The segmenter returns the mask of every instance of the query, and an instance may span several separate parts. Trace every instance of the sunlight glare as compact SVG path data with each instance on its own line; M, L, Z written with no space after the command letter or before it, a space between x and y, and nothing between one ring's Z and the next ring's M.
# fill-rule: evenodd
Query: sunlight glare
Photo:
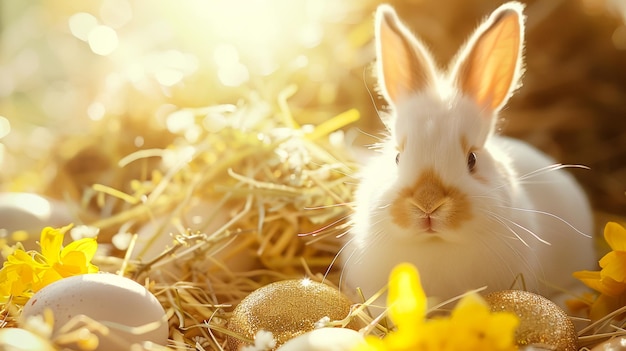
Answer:
M123 26L129 22L132 18L132 10L131 6L127 0L104 0L101 5L100 10L100 17L105 24L113 28L119 28Z
M73 15L69 18L69 27L71 32L75 37L84 41L88 41L89 34L98 24L98 20L92 15L88 13L80 12Z
M236 87L248 81L249 77L249 73L246 66L239 62L239 55L237 50L233 45L226 44L216 46L214 53L214 58L218 68L218 77L224 86Z
M218 0L209 2L197 0L186 4L191 12L207 25L206 30L198 31L199 35L209 35L218 43L213 49L213 57L217 65L217 72L220 82L226 86L236 87L248 82L252 75L270 75L283 64L285 59L303 47L312 48L320 44L324 34L320 17L326 5L326 1L256 0Z
M118 46L118 37L116 31L112 28L108 26L102 25L98 25L89 32L88 38L88 42L91 49L94 53L102 56L106 56L112 53Z
M0 139L4 137L9 134L11 130L11 126L9 121L6 117L0 116Z
M106 112L106 109L104 105L100 102L93 102L88 106L87 113L88 116L91 120L96 121L101 120L104 116Z
M180 133L185 131L195 126L195 117L193 111L189 110L179 110L172 113L167 117L166 122L167 129L172 133Z

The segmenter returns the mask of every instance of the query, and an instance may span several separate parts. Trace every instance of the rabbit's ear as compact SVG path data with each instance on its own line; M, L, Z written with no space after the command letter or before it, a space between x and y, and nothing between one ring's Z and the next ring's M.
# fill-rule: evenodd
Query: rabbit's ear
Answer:
M466 47L460 54L453 75L462 91L473 99L480 107L492 112L499 110L506 102L517 85L522 72L523 30L523 5L517 2L510 2L503 5L493 12L489 18L480 26L468 42Z
M375 23L375 30L377 57L377 71L380 89L388 102L394 104L410 93L421 90L434 81L434 67L430 53L424 47L399 20L393 8L387 5L382 5L377 8Z

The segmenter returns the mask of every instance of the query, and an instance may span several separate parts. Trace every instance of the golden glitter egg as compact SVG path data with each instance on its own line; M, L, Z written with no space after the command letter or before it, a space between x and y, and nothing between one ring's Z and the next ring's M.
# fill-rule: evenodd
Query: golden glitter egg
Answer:
M577 335L573 323L564 311L551 301L544 297L530 292L518 290L507 290L488 294L485 299L491 307L492 311L507 311L515 313L520 321L516 334L516 341L519 346L533 345L541 349L565 351L577 351Z
M626 337L616 337L600 344L594 347L591 351L622 351L626 350Z
M352 302L335 288L306 279L279 281L260 288L254 291L245 298L241 302L235 309L228 324L228 329L236 334L253 340L255 335L260 330L268 331L273 334L277 347L291 339L314 329L315 323L326 317L335 320L343 319L348 316L351 308ZM230 335L227 339L227 350L235 351L247 344L242 340ZM355 329L356 327L350 325L347 327Z

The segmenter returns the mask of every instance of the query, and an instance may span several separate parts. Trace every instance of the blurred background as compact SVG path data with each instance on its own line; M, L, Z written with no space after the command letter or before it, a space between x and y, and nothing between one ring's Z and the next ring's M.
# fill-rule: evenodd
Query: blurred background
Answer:
M372 14L380 0L196 0L180 1L120 0L74 1L20 1L0 0L0 191L32 191L58 198L80 200L84 189L99 182L122 190L138 170L117 167L119 159L140 149L164 148L178 138L196 140L209 125L210 111L202 123L176 110L219 105L228 110L244 101L269 100L268 109L282 109L276 97L287 93L290 112L298 123L318 124L350 108L357 108L362 117L358 123L349 127L354 137L348 141L359 146L373 141L366 134L378 135L381 128L376 111L384 104L376 95L370 67L374 57L372 41ZM562 162L587 165L591 170L573 170L590 196L601 221L626 216L626 0L527 0L526 71L522 86L503 113L502 132L529 141ZM391 0L403 20L430 46L441 66L448 62L481 19L503 2L492 0Z

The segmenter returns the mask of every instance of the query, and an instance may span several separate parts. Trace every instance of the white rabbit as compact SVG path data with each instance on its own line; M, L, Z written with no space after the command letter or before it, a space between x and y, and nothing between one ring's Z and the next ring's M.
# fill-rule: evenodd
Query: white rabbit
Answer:
M577 270L593 268L596 264L591 236L593 221L588 200L574 178L548 157L528 144L495 134L498 113L517 86L522 71L523 31L523 4L511 1L501 6L475 31L446 74L438 71L428 50L399 20L394 10L389 5L380 5L375 15L375 32L377 55L377 71L381 93L390 105L389 138L382 143L380 152L365 163L355 198L354 224L339 258L343 264L342 279L352 293L359 286L367 298L385 286L390 270L401 261L417 265L426 296L443 300L486 286L488 291L504 290L513 286L553 297L559 289L570 291L578 286L570 274Z

